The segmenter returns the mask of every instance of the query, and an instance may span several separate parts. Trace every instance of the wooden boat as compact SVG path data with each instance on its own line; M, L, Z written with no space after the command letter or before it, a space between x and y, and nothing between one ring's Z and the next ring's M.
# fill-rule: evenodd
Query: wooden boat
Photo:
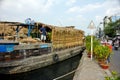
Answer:
M0 41L0 73L3 74L13 74L25 72L29 71L43 67L59 62L79 54L84 50L84 41L83 36L84 38L84 32L80 30L74 28L74 26L63 27L59 27L45 24L36 22L35 24L30 26L30 25L17 22L0 22L0 28L2 28L3 32L2 31L3 37ZM47 34L48 32L46 43L42 43L39 39L39 28L44 24L47 31ZM21 31L23 28L23 31L17 33L17 37L15 34L14 36L15 30L14 28L22 28ZM8 32L9 34L8 36L6 31L9 29L9 26L11 30L12 29L14 30L10 32L12 33ZM29 32L30 34L30 36L28 36ZM12 37L7 37L10 36ZM27 34L26 32L27 30ZM27 35L25 35L26 33ZM24 36L21 36L22 35ZM29 37L26 37L27 36Z

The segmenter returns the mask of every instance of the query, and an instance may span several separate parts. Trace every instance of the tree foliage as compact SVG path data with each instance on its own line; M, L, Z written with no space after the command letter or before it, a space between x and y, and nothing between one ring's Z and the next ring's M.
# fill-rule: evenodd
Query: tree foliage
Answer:
M116 34L116 29L119 24L120 26L120 19L118 20L117 21L108 23L108 25L104 28L104 32L106 36L107 35L110 37L114 37Z

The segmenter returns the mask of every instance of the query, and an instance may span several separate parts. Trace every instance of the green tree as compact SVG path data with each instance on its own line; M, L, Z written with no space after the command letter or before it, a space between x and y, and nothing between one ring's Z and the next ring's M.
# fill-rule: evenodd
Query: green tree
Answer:
M110 37L114 37L116 33L115 32L114 25L116 25L112 22L108 23L108 24L104 29L105 36L106 35L108 35Z
M106 36L107 35L110 37L114 37L116 34L116 29L119 24L120 26L120 19L118 20L117 21L108 23L108 25L104 28L104 32Z

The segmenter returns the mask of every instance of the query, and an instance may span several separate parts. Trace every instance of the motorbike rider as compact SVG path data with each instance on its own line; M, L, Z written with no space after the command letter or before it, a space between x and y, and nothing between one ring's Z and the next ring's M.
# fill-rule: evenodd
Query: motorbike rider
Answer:
M118 50L118 49L120 46L120 42L118 38L116 38L114 42L114 49L117 50Z

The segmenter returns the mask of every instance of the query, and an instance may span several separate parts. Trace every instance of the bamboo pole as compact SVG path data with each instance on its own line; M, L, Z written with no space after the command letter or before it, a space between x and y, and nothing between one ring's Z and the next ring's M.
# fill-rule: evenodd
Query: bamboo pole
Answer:
M52 53L54 49L54 35L55 29L53 27L52 32L52 37L51 35L52 39L51 37L52 47Z

